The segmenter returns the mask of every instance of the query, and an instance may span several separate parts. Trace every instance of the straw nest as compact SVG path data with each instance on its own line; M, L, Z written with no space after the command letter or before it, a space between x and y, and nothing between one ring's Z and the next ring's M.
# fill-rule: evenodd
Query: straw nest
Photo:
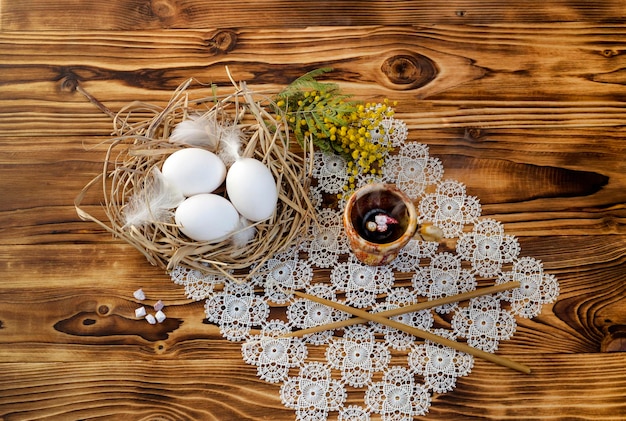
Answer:
M93 221L142 252L150 263L170 271L179 265L241 281L248 280L262 264L276 254L289 248L307 233L314 210L307 193L312 164L310 149L290 146L290 132L282 116L276 114L270 98L250 90L242 83L238 84L233 81L234 92L226 96L213 96L191 100L190 79L175 91L169 103L163 108L149 104L136 102L129 104L114 117L114 136L107 149L102 172L87 184L76 200L76 209L81 219ZM124 210L133 194L144 186L147 176L154 167L160 168L165 159L176 150L189 146L171 143L169 137L175 125L187 118L191 113L216 113L217 118L237 125L242 134L242 156L255 158L263 162L271 171L279 187L279 196L276 210L270 219L255 224L257 232L254 238L241 248L228 239L215 244L192 241L181 232L172 219L168 222L152 222L139 227L125 227ZM87 191L100 187L103 198L103 209L109 222L104 222L87 212L81 205Z

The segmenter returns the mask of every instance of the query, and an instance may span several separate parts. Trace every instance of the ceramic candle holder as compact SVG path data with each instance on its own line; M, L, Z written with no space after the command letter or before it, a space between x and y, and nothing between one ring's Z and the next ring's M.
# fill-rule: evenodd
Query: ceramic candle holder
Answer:
M348 200L343 215L343 221L350 248L361 262L374 266L383 265L391 262L415 234L417 227L417 213L411 200L394 185L378 183L364 186L353 193Z

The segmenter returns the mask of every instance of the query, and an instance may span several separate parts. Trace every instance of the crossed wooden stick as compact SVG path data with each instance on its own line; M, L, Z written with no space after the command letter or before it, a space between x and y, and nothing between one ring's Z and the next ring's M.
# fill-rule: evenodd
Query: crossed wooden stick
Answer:
M412 312L428 309L446 304L465 300L516 288L520 286L520 282L513 281L451 296L404 306L376 313L372 313L330 300L298 291L291 291L294 295L311 300L350 314L356 317L331 323L291 332L281 337L299 337L304 335L328 330L332 330L369 321L376 322L399 330L420 338L434 342L494 363L523 373L530 374L531 370L528 366L494 354L472 347L462 342L458 342L406 324L390 319L390 317Z

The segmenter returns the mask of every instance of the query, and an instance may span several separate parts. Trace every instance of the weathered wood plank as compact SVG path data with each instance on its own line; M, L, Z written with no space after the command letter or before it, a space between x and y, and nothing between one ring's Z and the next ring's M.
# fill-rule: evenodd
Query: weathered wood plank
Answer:
M145 358L156 355L160 358L216 358L226 344L216 327L203 323L203 303L191 302L184 298L184 288L174 284L162 270L151 266L131 247L116 243L95 245L68 244L0 247L0 260L4 279L0 287L0 319L2 326L0 360L17 362L30 360L65 361L89 360L107 348L105 359ZM558 276L561 289L559 302L545 309L544 314L532 320L520 322L520 327L514 338L500 345L502 352L579 353L600 352L605 340L616 326L626 326L626 309L623 305L626 288L623 279L626 250L626 236L613 237L609 243L604 236L563 237L519 239L523 254L542 260L545 270ZM153 326L134 318L134 309L142 304L133 299L132 292L141 287L147 292L149 306L159 298L166 303L168 318L165 324ZM325 281L321 272L315 280ZM579 314L581 308L589 309Z
M446 394L438 397L429 414L434 419L454 419L462 420L477 419L500 420L534 420L592 419L621 420L626 414L625 402L621 399L626 386L623 381L623 365L626 354L611 354L600 357L596 354L581 354L572 355L525 355L526 363L533 367L534 374L522 378L485 366L484 362L479 362L469 377L460 379L454 394ZM585 392L591 389L603 397L598 399ZM587 380L585 385L577 380L578 375ZM486 399L492 403L486 408L482 403ZM558 397L548 397L553 394Z
M255 377L254 368L228 358L172 361L118 361L47 363L1 363L3 382L0 386L0 413L7 420L60 419L102 419L125 416L135 419L218 420L233 419L248 420L294 420L293 412L283 407L278 394L279 386L266 383ZM478 361L470 376L459 379L455 392L434 397L427 420L467 419L502 420L537 419L546 420L583 419L622 420L626 413L626 403L621 392L626 388L626 383L621 373L626 362L626 354L530 355L516 356L534 368L534 374L529 376L511 374L508 370ZM350 396L350 403L358 403L357 397ZM594 395L586 394L587 388L593 388ZM584 384L578 380L582 377L588 379Z
M0 94L0 110L17 112L45 110L53 100L80 101L80 96L62 92L63 83L79 82L95 96L115 110L127 98L164 102L178 85L189 77L231 88L224 68L227 64L235 78L274 92L308 70L329 65L337 70L328 76L341 83L345 90L363 98L380 99L385 96L398 100L401 107L422 112L417 124L428 127L468 124L508 127L512 124L546 126L618 125L624 118L622 105L626 87L622 69L624 65L621 42L626 34L626 26L585 26L574 25L539 25L531 29L520 27L481 26L386 27L322 28L290 31L290 43L285 42L284 34L276 30L249 30L201 32L186 31L73 33L3 33L0 42L3 46L3 67L14 76ZM207 40L227 34L232 43L216 51ZM68 55L58 56L59 49Z
M509 130L501 129L479 130L410 130L408 139L429 144L431 155L441 160L445 169L445 177L459 180L467 186L468 194L477 196L483 207L483 215L493 217L507 224L507 231L518 236L551 236L556 229L560 235L595 235L624 233L626 182L623 178L625 148L623 128L605 134L596 130ZM77 242L86 243L110 241L110 236L94 224L80 222L72 204L75 198L88 181L101 171L105 150L107 137L80 137L75 134L70 137L42 137L36 142L6 137L0 144L0 176L4 180L3 199L0 203L0 244L36 244ZM85 209L104 220L105 216L99 209L102 197L97 184L84 201Z
M71 29L117 29L200 28L217 26L226 27L281 27L286 28L337 25L411 25L428 23L515 24L520 23L578 21L610 22L623 21L624 17L623 3L618 0L567 1L563 0L544 2L536 0L503 2L495 0L477 2L468 0L431 1L426 4L419 1L370 1L363 3L348 1L333 1L297 2L295 6L292 1L213 1L209 3L198 0L192 1L160 0L145 1L137 0L108 2L65 0L53 4L39 0L25 0L18 2L2 2L0 28L7 30L20 30L50 28L66 30Z
M120 419L147 420L168 420L293 419L293 412L283 407L278 397L277 386L268 384L256 378L250 367L227 358L173 362L141 361L106 361L86 363L60 363L1 364L4 382L0 386L0 414L5 420Z
M507 101L503 98L500 104L487 104L460 102L456 104L456 113L450 104L439 107L437 101L419 101L404 94L391 94L371 98L370 101L382 101L386 96L398 101L397 111L411 130L444 129L498 129L502 128L537 129L556 129L601 128L618 129L623 127L626 120L626 111L624 107L617 104L595 107L589 107L584 104L574 105L565 103L557 106L543 107L541 103L523 106L503 106ZM66 114L59 110L49 109L31 103L24 106L34 110L27 113L4 112L0 118L0 129L11 136L36 138L41 136L64 135L68 136L78 134L85 136L107 135L112 132L111 120L101 113L93 112ZM129 103L104 103L114 110L118 110ZM6 109L12 105L6 102L0 104L0 109ZM432 110L422 112L416 111L428 106L434 106ZM87 112L90 105L81 105ZM150 104L160 104L156 100ZM99 87L93 91L101 92Z

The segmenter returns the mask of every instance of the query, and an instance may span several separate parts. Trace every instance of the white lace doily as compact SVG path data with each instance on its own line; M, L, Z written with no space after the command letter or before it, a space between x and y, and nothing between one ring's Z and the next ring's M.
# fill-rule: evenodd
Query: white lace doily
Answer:
M369 323L292 338L282 337L285 333L349 318L348 314L325 305L295 297L288 291L297 290L374 312L380 312L426 299L434 299L473 290L479 286L519 280L521 288L394 317L398 321L491 352L496 351L500 342L511 338L516 329L516 317L531 318L540 314L542 305L556 301L559 291L556 277L543 272L542 262L522 255L517 239L504 233L502 223L482 217L479 199L469 195L461 182L443 178L444 170L440 161L430 156L427 145L406 142L407 131L405 123L391 117L383 121L384 132L372 131L372 139L395 146L395 151L387 160L379 181L395 183L415 201L421 222L430 222L442 229L446 241L441 243L412 240L388 266L372 267L360 263L349 251L341 222L343 199L334 207L326 207L323 203L334 203L347 181L346 164L341 157L316 152L311 199L318 209L317 220L302 243L266 261L248 284L237 284L227 279L182 267L175 268L170 274L174 282L183 286L189 299L205 301L206 320L217 325L225 339L242 342L242 360L256 368L259 379L280 385L278 392L285 407L293 409L297 420L367 421L374 414L386 421L411 420L428 412L433 393L453 392L457 378L470 374L474 360L472 356L376 323ZM313 347L323 348L325 361L308 359ZM326 280L313 282L313 272L317 269L329 275ZM359 393L361 405L347 404L349 395ZM371 176L357 176L357 187L373 180Z

